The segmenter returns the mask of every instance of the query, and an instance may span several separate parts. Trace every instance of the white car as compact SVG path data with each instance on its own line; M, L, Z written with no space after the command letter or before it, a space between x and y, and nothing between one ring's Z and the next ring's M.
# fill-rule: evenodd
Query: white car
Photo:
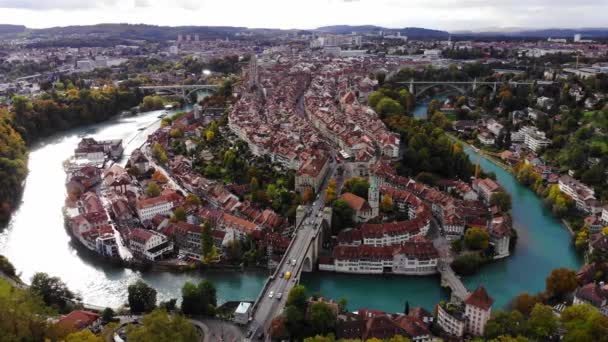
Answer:
M274 294L274 293L272 290L269 294L269 298L273 298Z
M276 299L279 300L280 300L282 296L282 294L280 291L278 294L277 292Z
M291 262L292 266L295 266L296 264L296 259L292 259Z

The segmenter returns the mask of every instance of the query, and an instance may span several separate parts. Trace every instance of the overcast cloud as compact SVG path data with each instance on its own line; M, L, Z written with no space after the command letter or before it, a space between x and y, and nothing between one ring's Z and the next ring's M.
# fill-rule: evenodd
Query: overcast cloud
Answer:
M326 25L348 24L353 25L371 24L395 28L413 26L449 30L476 30L494 28L561 28L608 27L608 0L508 0L494 1L472 0L0 0L0 23L24 25L35 28L59 26L125 22L175 26L188 25L221 25L276 28L313 28Z

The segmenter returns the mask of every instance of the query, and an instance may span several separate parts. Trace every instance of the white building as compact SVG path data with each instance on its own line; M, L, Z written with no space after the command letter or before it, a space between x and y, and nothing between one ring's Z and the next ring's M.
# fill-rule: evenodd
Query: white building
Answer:
M159 196L152 198L144 199L137 202L137 213L141 221L146 221L151 219L155 216L159 214L164 216L171 214L174 207L174 203L168 199L163 196Z
M465 299L465 315L467 319L466 330L471 334L477 336L484 336L485 326L491 315L491 307L493 303L493 299L489 296L484 287L479 287Z
M136 228L131 230L129 237L129 247L134 254L139 256L144 259L151 261L155 261L161 259L166 254L173 252L173 243L169 241L166 236L157 232L144 229Z
M591 199L595 199L594 194L594 190L588 186L568 175L564 175L559 178L558 186L561 192L565 193L573 199L576 203L576 207L580 210L587 211L588 209L586 201Z
M236 310L235 311L234 318L234 322L237 324L244 325L248 323L250 314L252 308L252 304L249 302L240 302Z

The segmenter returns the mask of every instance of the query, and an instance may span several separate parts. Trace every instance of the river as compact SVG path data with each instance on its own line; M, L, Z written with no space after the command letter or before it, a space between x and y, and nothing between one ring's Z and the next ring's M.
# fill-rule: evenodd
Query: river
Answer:
M21 274L22 279L28 281L35 272L44 272L62 278L72 290L80 294L86 303L102 306L118 307L126 301L128 285L141 278L157 290L159 300L180 297L180 290L185 281L211 280L217 287L219 301L246 299L252 300L257 296L268 274L262 271L240 272L210 272L200 273L142 272L108 266L79 253L70 242L70 238L64 228L61 210L65 196L62 162L70 156L82 136L89 135L99 139L112 138L124 138L126 154L143 142L147 134L158 127L158 111L146 113L133 117L117 118L102 124L76 129L47 139L31 148L28 175L21 205L4 231L0 233L0 254L7 256ZM523 291L536 292L544 289L544 279L554 267L577 268L581 263L571 246L570 237L564 227L543 208L542 203L532 192L518 184L510 174L482 158L480 164L485 171L494 171L499 181L513 197L513 218L518 228L519 243L513 256L484 268L478 275L464 279L470 289L482 283L496 300L495 308L504 306L511 297ZM438 277L360 276L317 272L303 275L302 282L312 292L336 299L343 297L348 299L350 309L372 308L393 312L402 311L406 300L413 306L419 305L431 310L439 300L448 298L448 292L440 287ZM474 151L466 151L473 157Z

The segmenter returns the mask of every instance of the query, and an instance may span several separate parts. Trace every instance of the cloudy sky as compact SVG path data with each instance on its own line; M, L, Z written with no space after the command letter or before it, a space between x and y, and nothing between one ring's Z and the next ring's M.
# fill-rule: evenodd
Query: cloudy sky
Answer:
M449 30L475 30L493 28L559 28L602 27L608 26L608 0L309 0L0 0L0 24L21 24L34 28L102 23L140 23L175 26L186 25L220 25L273 28L313 28L326 25L347 24L353 25L370 24L391 27L413 26Z

